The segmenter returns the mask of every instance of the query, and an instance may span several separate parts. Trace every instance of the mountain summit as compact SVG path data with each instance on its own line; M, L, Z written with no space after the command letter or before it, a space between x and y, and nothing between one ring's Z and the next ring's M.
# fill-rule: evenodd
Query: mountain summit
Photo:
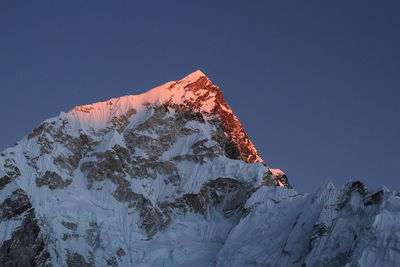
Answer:
M400 260L399 235L400 207L398 194L385 189L371 193L361 182L351 182L338 191L329 183L314 195L300 194L290 188L285 174L280 169L272 169L263 161L237 118L223 97L221 90L199 70L180 80L166 83L141 95L120 97L99 103L76 107L42 123L13 147L0 153L0 266L305 266L321 266L366 265L371 259L386 266L393 266Z
M240 159L247 163L252 163L259 162L267 166L259 155L255 147L248 137L242 125L224 99L221 89L213 84L205 74L198 70L178 81L170 82L155 88L143 94L126 96L99 103L76 107L67 114L61 114L61 117L72 121L76 121L79 129L100 129L109 127L119 118L131 117L133 112L140 114L146 112L150 108L164 107L167 112L192 114L208 122L217 124L223 134L224 143L222 147L226 156L232 159ZM270 173L275 174L275 183L280 186L290 186L284 173L273 169ZM135 122L135 117L131 119Z

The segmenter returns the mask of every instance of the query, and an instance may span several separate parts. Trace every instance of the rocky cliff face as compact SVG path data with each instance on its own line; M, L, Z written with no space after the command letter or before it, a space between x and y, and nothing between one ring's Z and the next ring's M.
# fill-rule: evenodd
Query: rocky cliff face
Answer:
M281 170L269 168L259 155L237 118L224 100L221 91L202 72L198 71L178 81L168 83L137 96L127 96L100 103L78 107L42 123L14 147L6 150L0 156L0 266L9 266L246 266L311 265L364 263L372 257L389 265L399 259L398 224L399 196L386 190L371 194L360 184L350 184L342 190L335 190L330 186L315 195L300 195L290 188L286 175ZM390 214L390 222L375 223L376 218L386 213ZM348 239L349 233L354 233L352 240ZM376 250L385 244L385 250ZM383 228L385 236L379 234Z

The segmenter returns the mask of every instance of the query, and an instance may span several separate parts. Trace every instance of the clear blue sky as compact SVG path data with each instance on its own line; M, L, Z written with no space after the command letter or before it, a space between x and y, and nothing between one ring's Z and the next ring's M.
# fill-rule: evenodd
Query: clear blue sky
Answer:
M330 179L339 186L349 179L362 179L371 187L387 186L394 190L400 190L399 170L400 160L400 1L138 1L0 1L0 150L12 145L45 119L52 117L77 105L90 103L124 95L141 93L166 81L178 79L197 69L201 69L219 86L266 162L273 167L286 171L292 184L300 191L313 191L325 181Z

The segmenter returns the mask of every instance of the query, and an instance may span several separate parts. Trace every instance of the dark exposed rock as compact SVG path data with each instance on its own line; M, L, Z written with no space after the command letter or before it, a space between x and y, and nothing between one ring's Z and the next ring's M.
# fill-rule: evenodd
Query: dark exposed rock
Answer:
M119 266L118 260L119 260L125 255L126 255L125 251L121 248L119 248L116 252L116 256L113 256L108 259L107 260L107 264L108 266L112 266L114 267Z
M108 129L116 129L117 132L122 133L128 125L129 124L129 120L131 116L137 113L138 112L134 109L129 109L126 114L118 116L119 117L114 117L107 123L112 125L110 126L112 127L108 127Z
M147 204L148 200L141 195L134 192L129 188L130 184L130 183L124 179L125 183L120 185L113 193L113 195L117 201L130 203L130 207L132 208L137 207L142 207Z
M89 223L89 227L86 231L86 233L85 237L86 241L89 246L93 247L100 242L100 237L99 228L96 222L91 222Z
M84 156L88 154L88 152L92 151L94 146L98 144L98 142L95 142L92 138L85 134L80 133L79 137L73 137L69 135L64 134L60 133L62 134L57 134L56 138L57 142L61 143L71 152L66 155L62 154L57 156L53 159L54 164L60 168L60 169L64 169L68 171L70 175L73 175L74 170L76 170L81 160Z
M118 266L118 262L115 256L110 257L112 258L107 259L107 265L109 266L116 267Z
M201 112L190 110L186 107L188 106L184 104L181 104L169 103L163 106L166 107L167 112L169 109L170 108L176 111L177 113L178 119L182 119L186 121L197 121L201 123L205 123L205 120L203 115Z
M246 183L233 179L227 178L219 178L209 182L204 185L200 191L200 199L204 206L214 206L212 207L220 206L225 215L229 216L233 211L242 209L244 204L247 200L252 190L250 185Z
M129 203L129 207L139 211L141 220L140 225L150 237L151 236L164 227L169 219L165 215L160 212L158 208L154 207L151 202L142 195L134 192L130 189L130 182L124 178L130 173L135 173L135 171L129 171L131 162L129 150L120 146L114 146L113 150L95 154L100 161L93 161L84 163L80 166L82 171L87 173L88 185L88 189L92 188L93 183L107 180L111 180L117 187L113 194L114 197L117 201ZM143 178L148 177L152 177L151 171L158 171L163 174L168 174L171 170L175 170L173 165L165 163L149 162L143 163L148 169L133 169L138 171L140 175L144 174Z
M11 180L9 176L6 175L0 178L0 190L2 190L5 186L11 182Z
M359 181L354 181L356 182L350 182L345 185L343 191L344 189L344 193L341 198L337 206L339 210L344 208L347 204L351 198L352 194L355 193L359 194L363 197L366 195L367 191L366 187L365 187L364 183L363 183Z
M263 184L267 186L277 186L278 184L277 185L277 180L272 176L271 171L270 173L269 171L264 174L264 179L262 180L264 180Z
M62 144L70 151L69 155L60 155L55 158L54 162L61 168L66 168L71 172L76 169L79 162L85 154L89 151L91 151L93 146L99 144L86 134L82 133L77 137L72 136L64 132L68 124L68 120L64 119L60 119L59 125L57 125L56 121L48 122L43 123L28 136L28 140L32 138L37 137L37 142L40 146L41 156L45 154L49 154L53 152L54 144L57 143Z
M52 128L52 124L48 122L45 122L41 124L30 133L27 138L28 138L28 140L33 138L39 135L40 135L45 132L50 132Z
M4 170L9 178L12 180L13 180L21 176L21 173L19 169L16 164L14 159L7 158L5 161L4 166Z
M235 159L239 159L241 155L239 150L234 142L228 139L225 144L224 149L225 153L228 158Z
M328 230L326 226L324 224L320 223L314 225L312 231L312 235L310 239L310 247L313 247L315 241L320 238L320 237L328 232Z
M140 225L146 232L149 237L150 238L158 232L166 228L170 222L170 217L166 214L162 213L157 207L153 207L150 203L146 203L147 205L140 209L140 215L141 221Z
M117 256L122 257L127 254L126 253L122 248L119 248L116 252Z
M378 204L381 202L384 194L384 191L382 190L379 191L369 195L364 198L364 205L366 206Z
M217 142L224 152L224 155L229 158L234 159L240 159L240 152L236 145L233 142L229 137L223 130L220 124L219 120L214 119L210 122L216 127L217 130L213 133L212 139L216 142Z
M37 163L39 159L39 157L38 156L34 157L31 157L29 156L27 150L26 152L25 150L24 155L27 161L28 165L35 169L37 172L39 169L39 168L37 164Z
M40 233L40 229L35 218L35 213L33 209L30 209L26 214L21 226L13 233L11 238L3 243L0 249L0 266L52 266L48 262L50 258L50 254L46 251L46 245L44 240Z
M80 236L78 234L74 233L73 234L69 233L64 233L62 239L63 240L65 241L68 240L72 239L73 237L75 238L79 238Z
M128 110L125 114L118 116L114 116L111 120L107 122L108 126L104 129L99 129L101 130L95 131L93 129L93 134L97 136L103 136L115 129L118 133L122 133L129 124L130 123L130 119L133 115L137 113L136 109L133 109L133 108ZM109 104L107 105L113 105L111 104L113 103Z
M67 257L67 266L70 267L93 267L94 265L86 261L85 257L78 253L72 253L68 252Z
M61 224L66 228L70 230L76 231L77 229L77 224L75 223L62 221Z
M53 159L53 163L61 170L64 169L68 170L70 175L73 175L73 171L76 169L75 164L76 161L75 161L73 157L69 157L64 155L58 155Z
M140 162L135 162L134 166L129 173L132 178L148 178L155 179L159 175L167 176L164 181L166 184L173 183L174 185L178 185L181 179L177 169L174 164L168 161L156 161L149 159L151 160L143 160Z
M9 219L20 215L31 208L32 207L28 197L22 189L17 189L7 198L0 205L0 221L3 220Z
M206 139L202 139L202 140L195 142L192 146L193 153L197 155L198 154L211 153L215 153L217 149L217 147L216 146L208 147L204 144L210 140Z
M40 178L36 178L35 182L36 182L37 187L48 186L48 188L52 190L57 189L62 189L68 186L72 183L72 179L68 178L68 179L63 180L60 175L55 172L50 171L46 171L44 175Z
M349 192L357 192L361 194L361 195L365 195L366 193L366 188L364 184L360 181L354 181L356 182L351 182L345 185L346 190Z
M290 185L287 177L285 173L284 175L280 176L277 178L284 186L288 188L292 188L292 186Z
M218 145L214 145L210 147L206 147L205 143L209 141L208 139L204 139L197 142L192 145L193 154L177 155L170 160L175 161L188 161L203 164L206 162L205 159L210 159L215 158L221 155L222 150Z
M85 113L90 113L90 111L94 109L94 107L89 105L85 105L87 106L79 106L74 108L74 110Z
M186 194L172 203L162 204L167 212L172 212L173 208L179 210L181 213L192 212L200 213L207 217L207 211L211 209L215 209L223 213L228 218L236 212L242 212L244 211L243 207L252 192L251 186L249 184L238 181L234 179L226 178L218 178L218 179L210 181L203 185L199 193L197 194Z
M153 235L160 230L164 228L169 220L169 218L162 214L159 209L153 206L152 203L141 194L137 194L130 189L130 182L126 180L120 175L113 175L112 177L102 176L98 176L102 179L110 179L113 183L117 185L117 189L112 193L114 198L118 201L123 202L129 203L129 207L138 211L140 215L141 220L140 227L144 229L149 236Z
M115 192L114 190L113 196L119 201L124 202L128 202L130 207L138 210L141 218L140 227L144 229L148 235L148 236L152 236L159 231L163 229L167 226L170 219L167 215L163 214L158 208L153 206L151 202L142 195L133 192L129 187L125 186L119 186Z
M200 201L198 194L185 194L185 195L178 199L173 203L169 203L165 206L167 207L180 210L182 213L186 213L191 211L197 213L205 214L205 210L202 203ZM164 204L160 204L161 206Z
M122 180L124 180L124 176L129 172L130 168L131 160L129 152L126 148L117 145L111 150L109 150L102 153L96 153L95 155L98 160L86 162L81 165L80 169L84 172L88 172L87 174L88 186L87 184L88 190L92 188L94 182L106 181L104 180L109 179L116 184L121 184Z
M275 183L275 185L278 185L278 182L276 182L277 180L278 181L282 184L286 187L288 188L292 188L293 187L289 184L288 179L285 173L281 172L277 172L274 174L273 174L270 169L269 171L271 178L272 178L276 180Z
M44 122L36 128L34 129L32 133L28 135L28 140L37 137L37 142L40 146L41 155L48 154L52 152L53 148L53 142L54 141L50 140L53 134L54 130L54 126L55 122Z
M135 128L126 130L124 134L124 138L129 150L134 154L136 148L143 150L147 155L149 157L154 158L158 158L166 151L177 141L179 137L190 135L198 132L198 130L184 127L188 119L183 114L177 113L174 115L169 114L162 105L161 106L154 108L154 114L144 122ZM144 133L156 134L158 138L153 138Z

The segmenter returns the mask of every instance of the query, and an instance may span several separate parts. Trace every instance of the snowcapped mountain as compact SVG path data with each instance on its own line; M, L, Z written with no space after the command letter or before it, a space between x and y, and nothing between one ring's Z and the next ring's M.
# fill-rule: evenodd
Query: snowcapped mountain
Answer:
M0 156L0 266L344 266L395 266L400 260L400 195L386 189L370 193L361 182L351 182L339 191L329 183L315 194L298 194L290 185L283 171L271 168L263 161L238 120L224 99L221 91L199 70L180 80L167 83L141 95L121 97L104 102L78 107L42 123L15 146L4 151Z

